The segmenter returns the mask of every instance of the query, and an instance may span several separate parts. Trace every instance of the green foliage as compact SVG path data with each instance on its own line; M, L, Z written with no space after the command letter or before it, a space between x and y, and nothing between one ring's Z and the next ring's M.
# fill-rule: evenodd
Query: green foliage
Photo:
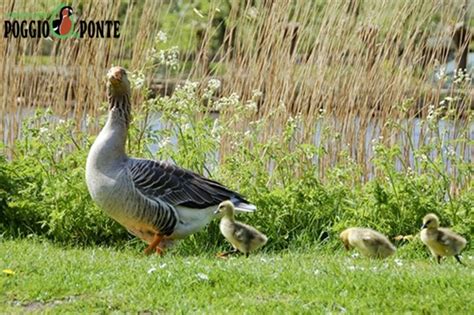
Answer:
M447 149L465 139L457 138L455 143L445 143L437 128L441 113L433 113L430 119L420 122L427 133L432 134L427 143L414 150L413 169L408 166L397 167L397 162L403 161L400 146L383 144L383 138L373 142L374 177L364 183L361 168L346 151L340 153L344 163L336 164L321 178L318 162L326 153L324 146L300 141L304 122L298 115L286 121L280 133L267 136L265 130L272 119L277 119L280 109L275 109L266 120L253 120L259 96L258 92L248 101L240 100L236 94L219 98L212 96L221 84L215 80L203 86L190 82L178 88L172 96L147 100L136 116L130 132L129 151L134 156L171 160L181 166L213 178L240 192L259 208L253 215L242 215L237 219L250 223L267 234L270 240L265 250L280 250L291 247L311 246L322 241L328 241L336 247L339 232L350 225L372 227L392 237L399 235L416 235L422 218L427 212L436 212L443 222L471 240L474 226L474 198L471 181L472 165ZM114 243L131 239L124 229L110 219L91 201L85 184L84 168L88 150L92 141L85 133L79 132L72 121L57 121L50 112L40 112L25 122L23 137L16 142L15 155L12 161L0 160L0 204L3 213L0 224L9 235L39 234L59 242L79 244ZM190 237L179 245L178 250L187 253L227 246L218 230L218 222L212 222L208 228ZM467 174L450 174L446 166L447 161ZM161 128L152 128L155 118L151 113L160 113ZM390 122L385 128L403 128L402 122ZM331 130L321 115L322 130ZM331 137L330 132L323 132L322 137ZM157 151L150 149L158 145Z
M15 182L15 191L10 194L7 207L0 219L0 224L6 227L9 234L25 236L31 234L45 235L53 240L73 244L110 243L111 241L124 239L127 235L118 225L104 215L100 209L93 203L88 193L84 177L84 169L89 141L84 133L74 132L74 122L60 120L55 122L51 112L38 111L33 118L25 120L23 138L16 143L14 160L9 163L2 162L3 167L7 170L6 177Z

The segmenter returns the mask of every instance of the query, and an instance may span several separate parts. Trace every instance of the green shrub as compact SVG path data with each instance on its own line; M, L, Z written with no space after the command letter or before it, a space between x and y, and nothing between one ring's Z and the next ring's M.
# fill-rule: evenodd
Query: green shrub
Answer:
M74 132L74 123L70 121L60 121L54 124L51 112L38 111L34 117L25 121L24 128L24 136L16 142L14 159L7 165L10 174L15 180L15 191L10 193L8 205L1 218L1 223L11 235L23 235L34 234L43 235L53 240L65 243L78 244L109 243L127 238L126 234L120 226L105 216L101 210L92 202L86 187L84 169L89 143L86 134Z
M340 246L336 236L347 226L365 226L377 229L391 237L418 233L422 217L429 212L439 213L443 224L472 239L474 220L472 212L474 196L470 176L463 174L454 175L447 173L442 155L433 158L427 152L441 152L445 146L439 139L415 150L415 169L397 169L396 162L402 159L400 147L374 142L374 158L375 176L364 184L361 168L345 151L340 153L344 162L334 166L321 178L317 161L326 154L323 146L304 143L300 138L303 121L297 116L286 122L279 135L265 136L265 130L273 115L278 116L278 108L265 120L253 120L258 94L245 103L235 95L215 99L212 95L219 84L214 83L199 93L197 84L189 83L177 89L173 96L147 100L136 116L130 132L129 150L133 156L171 160L179 165L211 177L240 192L258 207L259 211L250 215L242 215L237 218L255 226L267 234L270 240L266 250L280 250L290 247L310 246L327 240L334 246ZM23 137L16 142L14 158L10 161L0 159L0 225L7 235L20 236L31 234L43 235L55 241L71 244L116 244L133 239L123 228L109 218L92 202L85 185L84 170L88 150L93 139L83 132L79 132L72 121L56 121L50 112L38 111L35 116L25 122ZM177 249L187 253L205 250L214 250L225 243L215 221L206 229L188 238ZM449 161L468 174L473 174L470 163L451 154ZM165 127L155 131L148 122L152 112L161 112L161 121ZM427 130L435 131L434 121L424 121ZM396 123L392 123L386 128L402 128ZM152 152L149 146L158 144L157 152ZM451 190L453 184L459 187L455 194ZM220 114L217 118L212 110L220 109Z

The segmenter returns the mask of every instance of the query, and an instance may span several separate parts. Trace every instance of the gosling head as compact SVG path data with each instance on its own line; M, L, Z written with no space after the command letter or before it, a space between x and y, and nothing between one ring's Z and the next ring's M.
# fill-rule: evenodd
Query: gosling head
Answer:
M224 216L228 216L232 217L234 215L234 211L235 209L233 203L229 200L228 200L220 203L216 211L215 210L215 214L220 213L224 215Z
M107 88L109 96L115 96L130 95L130 82L128 81L126 69L117 66L110 69L107 74Z
M421 228L424 229L426 228L431 229L437 229L439 226L439 219L435 214L431 213L429 214L427 214L423 219L423 224Z
M342 231L339 236L344 245L344 246L346 250L350 250L349 237L350 229L345 229L347 230Z

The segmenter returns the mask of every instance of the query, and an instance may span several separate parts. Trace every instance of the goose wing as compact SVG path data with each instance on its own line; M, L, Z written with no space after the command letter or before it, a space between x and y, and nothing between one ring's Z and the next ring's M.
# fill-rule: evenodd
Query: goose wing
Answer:
M239 242L246 243L248 242L255 237L254 235L256 234L251 227L245 225L239 222L235 222L234 224L235 224L234 236Z
M378 246L383 244L383 241L374 237L370 235L366 235L362 237L362 241L367 245L372 246Z
M217 182L206 178L196 173L181 168L168 162L139 159L130 159L128 163L128 171L135 187L144 195L153 199L157 198L171 205L197 209L201 209L216 205L225 200L231 200L238 204L249 204L242 196Z
M438 228L437 241L437 242L445 246L451 246L453 241L453 237L451 236L450 238L449 232L444 231L444 229L440 228L439 230Z

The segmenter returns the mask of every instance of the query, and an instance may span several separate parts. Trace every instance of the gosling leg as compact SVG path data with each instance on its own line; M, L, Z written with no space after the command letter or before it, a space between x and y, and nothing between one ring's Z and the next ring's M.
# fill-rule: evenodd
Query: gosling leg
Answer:
M234 248L232 250L221 253L217 253L219 254L215 255L219 258L225 258L231 254L233 254L237 252L238 252L238 250Z
M465 265L461 260L459 255L456 255L454 256L457 261L462 265L465 266Z

